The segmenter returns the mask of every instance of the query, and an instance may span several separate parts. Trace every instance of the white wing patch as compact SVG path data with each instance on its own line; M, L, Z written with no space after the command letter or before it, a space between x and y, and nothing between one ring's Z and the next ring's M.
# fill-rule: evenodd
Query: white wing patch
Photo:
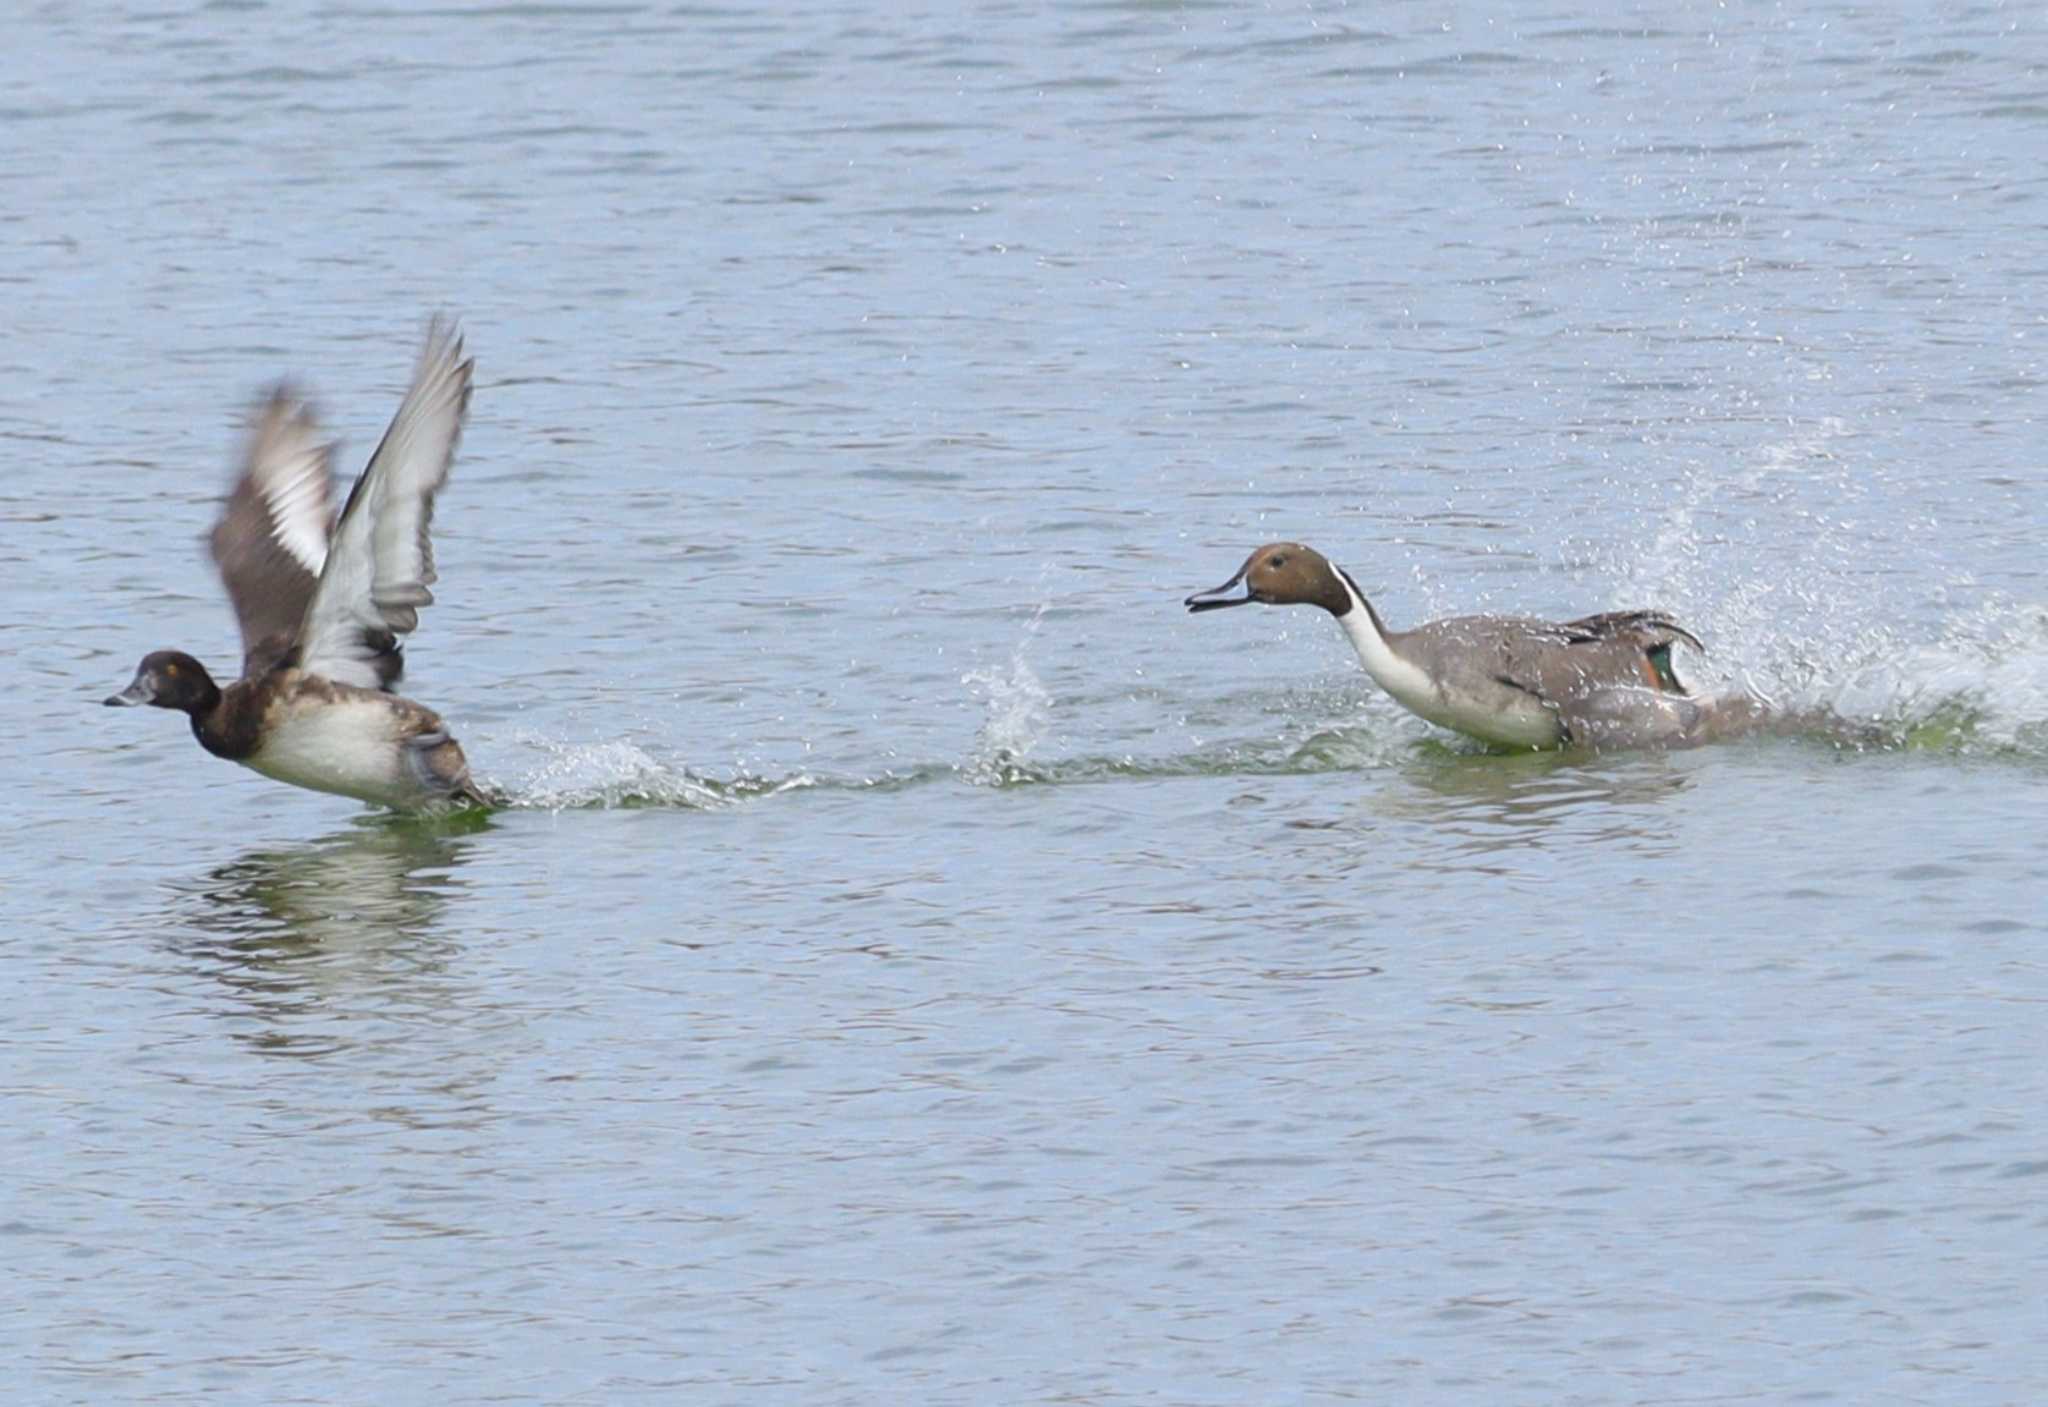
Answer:
M240 471L209 537L211 552L233 604L243 638L245 675L265 673L292 648L326 558L328 539L334 518L330 486L332 448L320 441L316 415L291 385L278 385L258 404Z
M315 440L316 426L310 411L301 404L282 414L272 414L263 425L251 453L250 476L263 497L270 519L271 533L280 546L312 576L319 576L327 555L330 519L328 447Z

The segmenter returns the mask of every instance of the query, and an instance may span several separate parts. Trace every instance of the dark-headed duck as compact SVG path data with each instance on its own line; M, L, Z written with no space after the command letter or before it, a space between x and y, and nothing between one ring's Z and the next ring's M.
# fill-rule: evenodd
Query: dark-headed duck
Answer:
M183 711L206 751L281 781L407 811L490 804L471 779L463 751L433 711L391 692L402 671L401 638L413 631L436 576L428 531L435 495L447 477L467 412L474 368L453 325L435 318L400 407L337 518L332 509L331 446L320 442L314 413L288 385L276 388L258 409L244 467L210 536L211 552L236 611L245 651L240 678L222 688L195 657L172 650L147 654L128 689L105 700L106 705L150 705Z

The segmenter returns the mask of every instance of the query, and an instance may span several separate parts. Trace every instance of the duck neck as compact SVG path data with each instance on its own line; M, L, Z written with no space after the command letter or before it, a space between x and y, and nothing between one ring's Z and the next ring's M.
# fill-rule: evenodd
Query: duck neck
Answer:
M1370 603L1347 572L1337 567L1337 573L1350 599L1347 609L1336 613L1337 619L1369 674L1385 688L1400 666L1383 623Z
M258 714L250 708L246 690L232 694L224 692L210 682L205 696L192 702L186 709L194 736L209 753L227 760L241 761L254 752L257 741Z

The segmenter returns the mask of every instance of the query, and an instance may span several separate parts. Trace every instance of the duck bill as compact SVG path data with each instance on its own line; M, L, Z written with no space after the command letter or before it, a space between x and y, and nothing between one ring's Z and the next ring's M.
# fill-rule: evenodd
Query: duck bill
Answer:
M1241 571L1217 588L1192 594L1183 601L1190 614L1253 603L1254 598L1249 593L1233 596L1224 594L1231 591L1244 580L1245 572Z
M153 701L154 692L146 678L139 676L128 688L103 700L104 706L120 706L124 707L144 705Z

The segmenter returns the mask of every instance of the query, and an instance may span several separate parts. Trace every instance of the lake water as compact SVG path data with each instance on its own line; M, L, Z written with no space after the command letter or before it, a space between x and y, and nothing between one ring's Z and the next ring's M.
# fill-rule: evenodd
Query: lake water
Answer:
M43 7L13 19L1 75L1 614L9 655L1 1152L10 1400L26 1403L2026 1402L2047 1396L2048 586L2042 563L2048 331L2048 19L2026 7L1951 7L1941 19L1849 6L1246 6L1110 2L1044 6L262 5ZM285 374L314 387L354 472L390 415L430 311L461 313L480 369L473 420L436 521L441 598L410 645L407 685L522 804L473 826L398 823L207 758L175 717L98 708L152 647L234 660L233 621L200 547L254 396ZM1350 570L1396 626L1456 612L1667 607L1708 642L1680 671L1848 726L1672 753L1491 757L1408 716L1375 689L1319 612L1179 608L1271 538L1304 539Z

